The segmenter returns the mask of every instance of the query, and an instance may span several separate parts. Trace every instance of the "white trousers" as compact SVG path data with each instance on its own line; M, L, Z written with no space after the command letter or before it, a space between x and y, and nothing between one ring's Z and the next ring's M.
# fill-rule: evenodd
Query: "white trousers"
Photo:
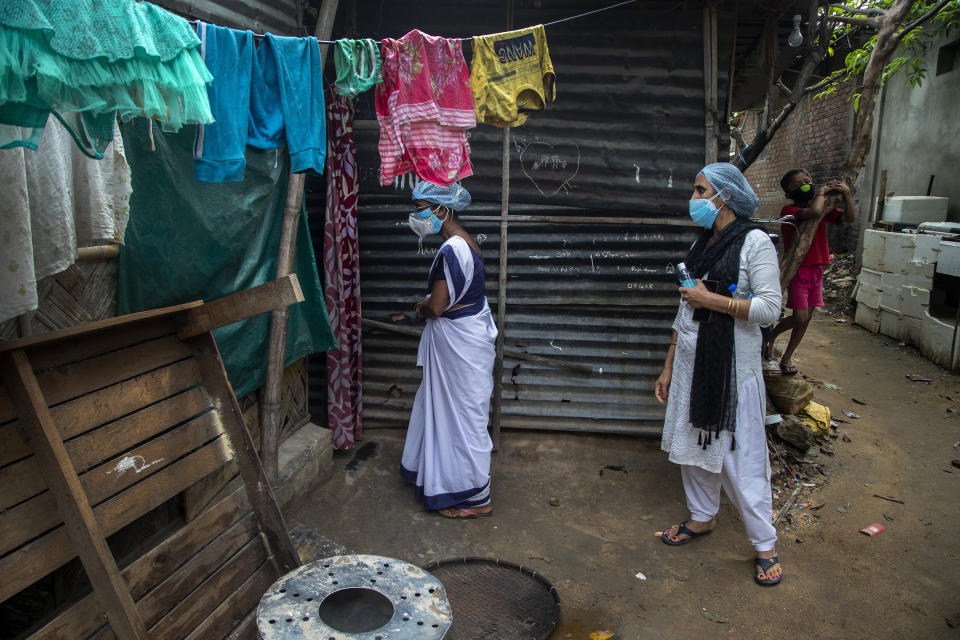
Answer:
M694 465L681 465L683 484L692 520L703 522L712 520L719 511L721 486L738 511L745 525L747 534L757 552L774 550L777 538L776 531L772 524L772 495L768 469L768 454L763 422L758 425L738 424L736 435L736 449L725 452L721 473L713 473ZM710 446L719 446L719 441Z

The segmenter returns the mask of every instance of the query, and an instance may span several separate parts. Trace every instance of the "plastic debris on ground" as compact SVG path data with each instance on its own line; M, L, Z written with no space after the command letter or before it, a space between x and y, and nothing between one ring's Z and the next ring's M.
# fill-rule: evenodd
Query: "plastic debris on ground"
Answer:
M928 385L931 385L935 382L931 379L915 374L909 374L904 377L913 382L922 382Z
M589 634L589 640L609 640L615 636L615 632L605 631L594 631Z
M874 523L858 531L872 537L877 535L886 530L885 526L879 523Z
M639 572L634 576L638 579L642 580L646 580L647 579L645 575L641 572Z
M859 419L861 416L855 413L842 409L842 413L847 417L853 419Z
M830 408L811 401L802 411L798 416L803 423L810 427L813 432L818 435L824 435L830 432Z

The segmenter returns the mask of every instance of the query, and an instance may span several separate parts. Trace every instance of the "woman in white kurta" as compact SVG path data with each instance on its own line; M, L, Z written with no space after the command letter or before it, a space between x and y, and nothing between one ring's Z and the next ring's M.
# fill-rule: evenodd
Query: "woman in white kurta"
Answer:
M691 199L691 217L707 230L698 242L704 242L707 249L735 227L742 234L736 282L717 281L720 292L733 283L740 294L735 297L710 292L699 278L695 287L680 288L682 299L673 327L673 336L663 370L655 385L657 400L668 403L661 445L671 461L679 464L691 518L664 531L661 540L671 546L682 545L713 530L722 487L740 513L757 557L754 579L759 585L775 585L783 578L776 550L776 532L771 522L772 505L769 461L764 427L765 395L762 373L760 325L775 322L780 314L781 294L777 256L771 240L763 229L751 228L746 219L756 210L757 198L740 172L732 165L721 163L706 167L697 177ZM696 428L691 413L691 398L696 399L699 390L693 379L702 324L693 318L695 309L709 310L715 318L732 315L732 384L737 392L729 410L729 428ZM708 265L701 265L703 281L715 276ZM730 247L735 259L736 244Z
M426 321L418 352L418 364L423 370L423 379L414 401L402 459L401 475L416 486L417 495L423 499L426 508L451 518L477 518L491 515L490 486L490 458L492 443L487 431L489 399L493 389L493 370L497 332L485 295L484 262L477 243L454 218L453 211L462 209L470 203L470 195L460 185L444 188L421 181L413 191L418 210L410 215L409 225L420 237L438 232L444 241L435 258L428 277L427 298L416 306L417 317Z

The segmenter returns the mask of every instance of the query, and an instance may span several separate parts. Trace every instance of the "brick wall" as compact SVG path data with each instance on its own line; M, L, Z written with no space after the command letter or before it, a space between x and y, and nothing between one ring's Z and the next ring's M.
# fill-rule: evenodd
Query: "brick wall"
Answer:
M811 97L805 100L792 112L758 159L748 168L745 174L761 200L758 216L765 218L777 218L786 199L778 182L787 170L797 167L808 170L816 184L821 185L838 176L847 156L851 141L853 106L851 97L854 92L853 83L848 83L834 95L815 100ZM842 251L855 249L856 240L840 229L830 229L831 250ZM749 144L755 135L760 112L748 111L743 126L743 138Z

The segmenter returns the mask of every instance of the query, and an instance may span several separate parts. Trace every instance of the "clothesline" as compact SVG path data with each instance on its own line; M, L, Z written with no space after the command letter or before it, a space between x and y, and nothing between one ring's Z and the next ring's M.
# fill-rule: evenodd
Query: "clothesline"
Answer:
M575 15L545 23L542 26L547 27L566 22L582 18L594 14L603 12L636 2L638 0L625 0L616 4ZM468 36L470 37L450 38L462 41L471 41L475 36ZM318 42L326 44L335 44L336 40L318 40ZM260 39L264 38L265 34L254 33L254 37ZM198 24L200 20L191 20L190 22L194 24ZM379 44L382 40L375 40Z

